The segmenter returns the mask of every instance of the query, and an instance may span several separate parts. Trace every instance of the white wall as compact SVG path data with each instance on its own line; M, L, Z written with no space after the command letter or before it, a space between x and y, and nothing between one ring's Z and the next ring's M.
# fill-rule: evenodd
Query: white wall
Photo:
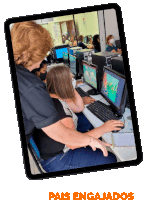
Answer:
M98 19L97 15L97 11L93 11L95 12L89 12L77 14L74 15L75 23L78 28L79 35L83 35L84 37L88 35L90 35L94 36L95 34L99 34Z
M105 23L106 37L109 35L113 35L115 40L119 40L120 39L119 34L117 20L116 13L115 9L109 9L104 11Z
M105 37L105 31L104 20L103 11L101 10L102 11L98 11L98 16L99 30L100 43L101 47L101 52L104 52L106 47L106 43L105 39L106 35Z
M104 52L106 47L106 37L109 35L113 35L115 40L119 40L120 39L119 34L118 26L117 21L116 13L114 9L109 9L107 10L102 11L98 11L98 15L99 29L100 41L101 47L101 51ZM104 24L104 19L105 21L105 27Z

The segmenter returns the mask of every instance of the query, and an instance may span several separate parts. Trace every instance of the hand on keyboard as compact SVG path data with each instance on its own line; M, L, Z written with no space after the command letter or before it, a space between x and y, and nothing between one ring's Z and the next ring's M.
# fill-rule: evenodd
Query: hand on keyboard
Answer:
M105 133L113 131L121 130L121 127L125 126L124 125L122 121L114 120L110 120L106 122L99 128L102 128L102 131Z
M82 97L84 104L84 105L94 103L95 99L94 99L91 97Z

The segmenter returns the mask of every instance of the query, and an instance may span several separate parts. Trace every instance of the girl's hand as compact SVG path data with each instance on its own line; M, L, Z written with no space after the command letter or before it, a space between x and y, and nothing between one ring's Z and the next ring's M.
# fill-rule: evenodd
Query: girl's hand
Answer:
M95 99L94 99L91 97L82 97L84 104L84 105L94 103Z

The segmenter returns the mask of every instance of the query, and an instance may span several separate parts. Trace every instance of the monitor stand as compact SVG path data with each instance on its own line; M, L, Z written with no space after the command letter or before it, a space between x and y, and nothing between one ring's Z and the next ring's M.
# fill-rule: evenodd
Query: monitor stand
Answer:
M91 89L87 91L89 95L96 95L100 93L98 91L94 89Z
M115 116L119 119L120 119L124 116L122 115L120 115L115 113Z
M76 74L74 77L75 80L77 80L81 78Z

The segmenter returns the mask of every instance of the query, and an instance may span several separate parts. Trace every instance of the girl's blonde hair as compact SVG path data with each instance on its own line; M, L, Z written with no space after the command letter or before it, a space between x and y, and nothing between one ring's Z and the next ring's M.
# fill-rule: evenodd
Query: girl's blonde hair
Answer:
M40 25L32 21L27 21L23 22L15 23L11 31L11 35L13 51L15 63L19 65L19 64L22 65L27 68L33 65L33 64L43 60L45 57L47 53L52 47L53 46L52 39L49 32L44 28Z

